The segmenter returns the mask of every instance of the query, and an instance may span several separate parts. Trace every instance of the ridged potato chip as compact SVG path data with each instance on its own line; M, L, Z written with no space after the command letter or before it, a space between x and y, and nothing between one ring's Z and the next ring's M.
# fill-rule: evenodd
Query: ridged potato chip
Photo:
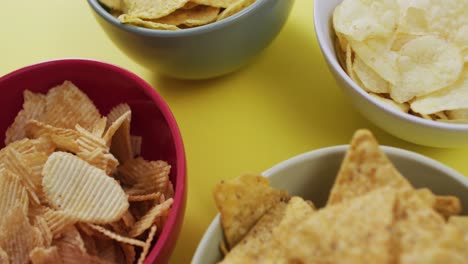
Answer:
M41 203L39 197L43 196L42 195L42 189L40 183L40 179L35 179L31 168L27 166L24 156L19 153L13 149L8 149L5 154L5 156L3 159L3 164L5 169L18 176L21 182L28 192L29 198L30 203L39 204Z
M127 14L131 16L136 17L147 19L155 19L163 17L173 12L178 9L183 7L189 0L160 0L156 1L148 0L122 0L126 8Z
M28 263L29 259L29 252L36 247L42 246L43 243L40 232L30 224L26 214L21 207L13 207L5 217L0 228L0 247L8 254L9 258L12 263Z
M26 137L24 127L27 121L32 120L41 120L45 117L46 101L46 96L42 94L38 94L25 90L23 94L24 99L23 108L17 115L14 121L7 130L5 136L5 145L7 145L14 141L22 139Z
M131 136L131 145L133 157L141 155L141 149L142 141L142 137L138 136Z
M27 216L28 212L29 200L27 191L21 182L21 179L7 170L5 170L0 173L0 215L4 216L7 215L11 208L19 207Z
M188 9L180 9L168 15L155 20L155 22L165 24L174 25L176 26L183 25L191 27L196 26L204 25L215 21L219 13L220 9L216 7L201 5Z
M119 234L113 232L101 226L93 224L88 224L89 227L98 232L101 233L107 237L118 242L125 243L131 245L142 247L144 247L145 245L146 244L142 241L133 238L127 237L125 237Z
M59 264L63 263L62 259L56 246L52 246L54 247L37 247L35 248L29 253L29 257L32 263L33 264Z
M128 201L131 202L138 202L142 201L155 200L160 198L161 194L160 192L157 193L153 193L142 195L136 195L132 196L131 194L128 198Z
M457 82L452 85L441 90L425 96L415 99L411 104L411 108L414 112L425 114L429 114L437 112L444 110L449 110L466 109L468 105L468 69L465 69L460 78Z
M157 229L157 227L156 226L152 226L149 231L149 233L146 241L145 242L145 246L144 246L137 263L139 264L143 264L147 254L148 253L151 246L152 240L154 239Z
M239 0L237 1L236 1L226 8L219 14L217 19L215 20L218 21L219 21L226 18L231 16L246 8L255 2L257 0Z
M0 246L0 263L8 264L10 263L8 255Z
M132 146L130 131L131 119L131 112L130 107L126 104L122 104L113 108L108 115L108 125L109 127L104 138L108 146L110 146L110 152L118 159L120 163L123 163L130 159L134 157Z
M344 0L341 4L336 7L333 16L333 25L336 31L349 37L357 41L363 41L369 38L382 37L389 37L392 33L397 23L399 12L398 6L396 0Z
M98 110L88 96L79 89L70 81L65 81L64 83L53 88L48 91L46 99L46 108L45 123L55 127L73 129L77 124L87 129L91 129L100 120L101 116Z
M170 209L173 202L173 198L169 198L169 199L159 204L155 204L145 215L134 224L132 228L129 232L129 236L132 237L136 237L140 235L145 231L149 229L155 222L157 218L162 216L168 213Z
M72 129L57 128L35 120L31 120L27 122L25 127L26 133L29 137L35 138L39 138L43 137L45 138L49 138L58 149L75 153L79 151L79 147L76 141L80 135L76 130Z
M116 241L110 239L106 239L106 240L101 239L96 243L98 247L96 255L102 260L108 263L125 263L125 256L121 249Z
M129 264L133 264L135 260L136 254L134 246L123 243L120 243L120 246L125 256L126 263Z
M34 220L33 226L36 227L39 231L41 235L43 243L42 246L47 248L47 247L51 246L53 239L53 235L45 219L41 216L36 216Z
M68 213L83 222L104 223L115 221L119 219L125 212L129 206L126 195L120 185L113 179L107 176L104 171L98 169L90 165L72 154L61 152L56 152L49 157L44 167L43 174L43 188L51 205L57 209ZM99 186L99 188L94 187Z
M140 157L129 160L122 165L118 169L120 180L126 184L133 186L125 191L130 195L141 195L159 192L163 193L166 189L169 182L170 165L166 162L162 161L147 161Z
M415 97L423 96L439 90L456 82L459 78L463 68L463 61L459 49L454 45L440 38L428 35L417 38L408 42L400 49L397 63L401 76L398 82L390 87L390 96L397 102L406 102Z
M63 233L65 229L66 230L75 224L77 221L76 217L66 212L60 211L56 211L49 208L45 208L45 212L41 215L44 219L46 221L47 225L53 236L54 237L56 237Z

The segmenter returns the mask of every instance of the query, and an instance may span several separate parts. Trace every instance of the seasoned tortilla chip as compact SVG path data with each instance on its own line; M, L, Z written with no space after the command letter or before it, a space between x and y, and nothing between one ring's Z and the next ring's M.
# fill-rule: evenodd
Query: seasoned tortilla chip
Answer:
M265 253L279 253L280 251L276 249L275 240L273 240L273 230L281 221L285 215L287 204L284 202L279 202L267 211L258 221L246 235L225 257L221 263L253 263L260 258L264 260L267 257ZM281 256L275 256L278 261ZM270 249L275 248L275 251ZM264 251L266 249L269 251Z
M357 197L384 186L390 186L399 190L412 189L411 185L397 170L387 157L380 149L376 140L370 131L366 130L358 130L354 135L350 146L347 152L331 191L327 205L331 205Z
M246 174L229 181L223 181L217 184L214 189L214 198L218 209L221 213L221 221L225 236L229 247L233 248L248 232L262 216L267 211L276 204L288 198L287 192L274 189L270 187L268 181L265 177L254 175Z
M396 247L399 252L395 252L399 257L402 260L418 254L428 248L435 246L437 239L443 235L444 231L445 220L438 213L433 210L432 206L425 201L414 191L407 191L398 193L396 205L394 211L393 239L397 243Z
M284 249L288 260L294 263L341 263L346 259L345 263L391 263L391 240L392 236L391 228L393 220L393 209L396 197L396 191L390 188L381 188L354 199L345 201L339 204L329 206L312 214L291 228L288 232L278 233L276 238Z
M461 203L458 197L452 196L436 196L435 202L434 205L434 209L446 219L447 219L451 216L457 215L461 213L462 209Z

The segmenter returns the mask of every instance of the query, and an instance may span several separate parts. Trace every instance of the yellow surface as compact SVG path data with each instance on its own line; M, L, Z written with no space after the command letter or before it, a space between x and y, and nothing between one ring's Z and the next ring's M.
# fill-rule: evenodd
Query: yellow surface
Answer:
M162 77L139 66L118 50L99 27L85 1L71 0L16 0L2 2L2 14L0 18L0 76L29 64L51 59L71 57L91 58L116 64L134 72L154 86L166 100L178 121L184 139L188 163L188 202L183 229L171 263L189 263L201 236L216 213L211 194L212 186L220 179L234 177L245 171L261 172L279 162L300 153L323 147L348 143L353 132L359 128L370 128L382 144L404 148L426 155L452 167L464 174L468 174L468 148L458 149L439 149L417 146L400 140L373 126L357 112L336 85L322 58L313 30L313 0L297 0L292 14L283 31L270 47L251 65L231 75L209 81L191 82L174 80Z

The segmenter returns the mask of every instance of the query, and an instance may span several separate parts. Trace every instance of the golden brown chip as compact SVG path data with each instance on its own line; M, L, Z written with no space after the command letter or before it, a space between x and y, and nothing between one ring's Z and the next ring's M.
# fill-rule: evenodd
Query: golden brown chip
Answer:
M158 192L165 193L169 180L169 175L171 166L165 161L147 161L140 157L129 160L118 168L120 179L123 183L133 186L129 189L125 192L130 195L141 195Z
M123 243L119 243L122 250L125 256L126 262L126 264L133 264L135 260L136 254L134 246L127 244Z
M131 136L131 145L133 157L141 155L141 154L142 136Z
M177 26L158 23L151 21L141 19L135 16L127 15L128 14L123 14L118 17L118 18L121 23L125 24L129 24L137 26L139 26L151 29L166 30L180 30Z
M438 238L442 236L444 229L445 220L437 213L433 210L431 205L427 204L415 191L407 191L405 192L400 192L397 198L397 202L394 211L393 239L398 243L396 247L401 260L418 254L426 249L434 246Z
M436 196L435 202L434 205L434 209L446 219L447 219L452 216L460 214L462 210L461 202L460 201L457 197L453 196Z
M226 18L231 16L246 8L255 2L255 0L237 0L230 5L220 13L217 19L217 21L219 21Z
M123 236L113 232L101 226L92 224L88 224L89 227L104 235L109 238L122 243L125 243L136 246L144 247L144 242L139 240L128 237Z
M273 230L281 221L285 215L287 204L284 202L279 202L265 213L245 236L225 257L221 263L255 263L260 257L263 261L270 256L266 256L274 254L274 257L278 262L283 259L286 260L278 248L275 240L273 240Z
M172 197L162 203L154 205L142 218L137 221L129 232L129 236L132 237L136 237L140 235L154 224L157 218L162 216L168 213L170 209L173 202L173 201Z
M181 25L190 26L188 27L204 25L215 21L219 13L220 9L216 7L201 5L188 9L180 9L164 17L154 20L154 22L178 26Z
M128 198L128 201L131 202L138 202L142 201L155 200L160 198L161 194L160 192L157 193L152 193L144 195L133 195L135 196L130 195Z
M106 223L118 220L125 212L129 206L126 195L121 187L113 178L109 177L102 171L92 166L75 156L71 154L63 152L55 152L49 158L44 167L43 174L43 187L49 201L50 205L71 215L83 222L100 223Z
M27 191L21 182L21 179L7 170L3 170L0 174L0 215L3 216L7 215L12 208L19 207L27 216L28 212L29 200Z
M48 91L46 99L46 110L45 123L55 127L73 129L77 124L86 129L91 129L100 121L101 116L98 110L88 96L84 93L70 81L65 81L64 83L53 88Z
M86 161L90 164L96 167L105 171L109 176L116 169L119 164L118 160L109 152L109 148L106 143L105 139L96 136L92 133L81 127L82 126L77 125L76 128L80 136L76 139L78 146L78 152L76 152L77 156Z
M466 233L468 233L468 216L451 216L449 219L449 223L450 223L456 226L461 230Z
M5 154L3 160L4 168L9 171L13 174L19 177L23 185L26 189L28 193L29 197L29 203L40 204L39 197L43 196L42 195L42 190L40 181L41 179L34 178L31 168L27 166L23 155L22 155L13 149L8 149Z
M0 150L0 160L3 159L8 149L13 149L22 154L31 154L39 152L49 155L55 150L55 146L49 137L41 137L37 139L29 139L27 138L10 143L8 146Z
M10 260L14 263L27 263L29 260L29 252L36 247L42 246L43 243L40 232L30 224L26 214L21 207L15 207L10 210L9 214L6 215L0 228L0 246L8 255Z
M71 215L66 212L60 211L56 211L49 208L43 207L44 211L42 215L41 215L44 219L46 221L47 225L53 236L53 237L57 237L59 235L65 230L69 228L74 225L77 221L76 217L75 217Z
M331 205L360 196L371 191L384 186L390 186L396 189L403 190L412 189L411 184L401 175L383 152L381 151L377 142L370 131L366 130L358 130L354 135L350 146L346 154L330 194L327 205Z
M23 108L17 115L14 121L11 125L7 130L5 134L5 146L17 140L20 140L26 137L24 127L27 121L32 119L37 120L41 120L44 118L46 103L46 99L45 95L33 93L27 90L25 90L23 94L24 98Z
M348 263L389 263L392 258L390 250L391 244L391 229L393 218L393 210L397 192L390 188L382 188L351 200L327 207L312 214L294 226L290 226L289 232L281 233L275 233L277 241L281 244L288 259L297 263L339 263L344 260Z
M107 121L108 121L107 117L102 117L95 125L91 130L91 134L92 134L95 136L100 138L104 137L104 134L106 130L107 126Z
M98 247L97 252L98 250L97 256L102 260L108 263L123 263L125 262L125 258L124 254L116 241L109 239L99 239L96 243Z
M167 15L184 6L189 0L160 0L156 1L148 0L123 0L127 10L126 10L129 15L141 18L148 19L156 19Z
M121 164L133 158L134 155L133 152L130 132L131 116L131 112L130 107L126 104L120 104L112 109L108 115L108 125L109 127L104 138L108 146L110 146L110 152L118 159Z
M267 179L261 176L245 174L235 179L228 181L222 181L216 185L213 192L216 205L221 214L221 221L223 228L225 237L229 247L232 248L241 240L261 217L261 216L273 206L288 197L286 192L271 188Z
M10 263L8 254L0 247L0 263L7 264L9 264Z
M58 248L54 246L49 248L41 247L37 247L32 250L29 254L30 261L34 264L59 264L63 263L62 259L59 254L58 249Z
M40 216L36 216L34 220L33 226L37 228L39 231L41 235L43 243L43 247L47 248L51 245L53 240L53 236L52 232L49 227L44 217Z
M99 257L91 255L83 251L76 245L68 243L63 242L59 242L57 245L60 257L63 259L61 260L66 260L66 264L81 264L85 263L94 264L108 264L108 263L100 259Z
M139 264L143 264L147 254L148 253L157 230L157 228L156 226L152 226L149 231L149 233L146 241L145 242L145 246L144 246L137 263Z
M210 6L215 7L226 8L232 5L238 1L239 0L192 0L190 1L196 4Z
M27 122L25 127L26 133L29 137L36 138L44 137L48 138L56 145L58 149L75 153L79 152L79 147L76 141L79 137L79 133L75 130L71 129L67 129L54 127L34 120L31 120Z

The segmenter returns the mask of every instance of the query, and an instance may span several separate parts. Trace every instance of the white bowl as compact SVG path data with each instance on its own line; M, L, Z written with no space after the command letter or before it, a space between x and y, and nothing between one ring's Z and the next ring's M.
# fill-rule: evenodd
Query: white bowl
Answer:
M315 32L321 49L330 70L337 82L339 86L350 98L355 107L368 119L387 132L402 139L418 144L436 147L458 147L468 145L468 124L458 124L442 123L424 119L392 109L371 97L367 92L354 83L341 66L337 58L333 43L334 43L334 32L332 26L332 15L335 8L343 0L316 0L314 3L314 16Z
M270 181L272 186L288 191L292 195L297 195L313 201L318 207L322 207L325 203L348 146L344 145L320 149L303 154L282 162L263 173ZM441 195L454 195L460 198L464 209L468 207L468 180L464 176L450 168L436 161L416 153L396 148L381 147L402 174L416 187L428 187L435 193ZM192 264L210 264L219 262L222 258L219 247L223 237L219 213L205 232L192 260ZM468 210L465 209L463 213L466 214Z

